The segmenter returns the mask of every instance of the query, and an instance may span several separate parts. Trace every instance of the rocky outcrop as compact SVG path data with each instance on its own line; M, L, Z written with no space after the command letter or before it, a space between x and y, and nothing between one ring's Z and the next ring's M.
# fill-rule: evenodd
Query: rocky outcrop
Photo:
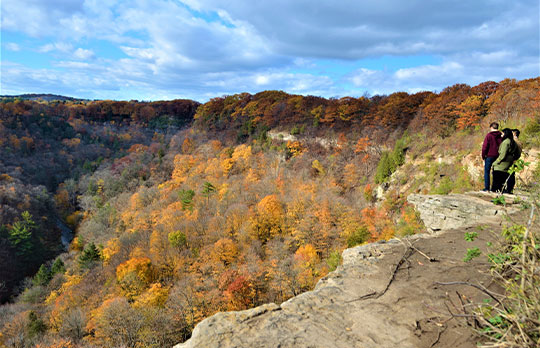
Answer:
M410 201L419 206L432 230L439 229L444 231L365 245L345 250L343 254L343 263L338 269L319 281L314 290L295 297L281 304L268 304L246 311L219 313L204 320L196 326L191 339L175 348L279 347L312 348L324 347L341 348L360 347L364 348L397 347L403 348L452 347L472 348L476 346L476 340L471 331L453 319L448 310L449 300L459 303L454 294L458 293L463 298L480 300L478 289L458 283L489 284L486 259L479 258L469 262L462 261L467 248L477 247L483 250L493 234L487 231L489 221L483 221L484 228L474 242L466 242L463 237L467 225L466 220L484 220L480 218L472 218L477 214L489 214L496 217L502 213L498 209L479 202L483 198L459 195L452 195L446 198L435 196L415 196ZM462 228L446 230L451 223L459 223ZM429 205L438 207L429 211ZM491 225L495 230L499 225ZM446 222L437 223L438 219Z
M506 213L511 213L515 212L515 208L502 206L493 204L489 199L494 198L496 194L488 193L485 194L481 193L472 192L467 194L431 195L422 195L412 194L407 197L408 202L414 205L429 232L442 230L468 227L483 223L493 222ZM510 197L514 196L506 195Z

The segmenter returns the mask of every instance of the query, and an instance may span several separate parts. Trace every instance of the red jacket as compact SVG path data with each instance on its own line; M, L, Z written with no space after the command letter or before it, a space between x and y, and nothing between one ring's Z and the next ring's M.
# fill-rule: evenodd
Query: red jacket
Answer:
M498 131L490 131L486 136L483 143L482 150L482 158L486 160L486 157L498 157L498 148L501 143L502 139L502 134Z

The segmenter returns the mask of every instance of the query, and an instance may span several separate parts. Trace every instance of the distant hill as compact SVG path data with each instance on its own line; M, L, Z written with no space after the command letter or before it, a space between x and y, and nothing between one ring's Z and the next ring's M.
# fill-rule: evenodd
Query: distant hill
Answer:
M88 101L88 99L68 97L66 96L51 94L22 94L20 95L4 95L0 96L1 99L8 99L12 98L14 99L31 100L36 101L41 100L49 102L52 101Z

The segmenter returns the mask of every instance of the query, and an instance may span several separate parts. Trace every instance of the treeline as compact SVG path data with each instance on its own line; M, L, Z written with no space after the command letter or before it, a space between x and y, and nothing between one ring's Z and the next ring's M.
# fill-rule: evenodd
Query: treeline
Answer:
M81 119L87 122L108 122L113 121L117 123L143 123L147 125L168 125L169 123L180 126L190 122L197 108L201 104L195 101L180 99L168 101L145 102L131 101L120 101L104 100L96 101L64 100L47 102L4 97L0 99L0 113L2 119L17 116L31 117L36 116L53 115L67 120L74 119Z
M76 102L64 101L42 102L4 98L0 102L0 171L22 179L27 182L44 185L50 190L55 189L57 184L63 181L67 175L78 176L77 168L85 167L86 172L95 167L100 158L109 158L112 152L120 152L137 143L145 144L147 138L152 138L154 131L162 132L171 127L181 127L191 122L199 103L188 100L178 100L147 103L115 101Z
M369 128L382 134L405 128L416 118L417 122L413 126L411 130L416 131L427 128L442 136L448 136L455 130L460 130L477 127L486 115L491 114L494 118L506 120L511 116L517 115L531 107L529 100L535 96L539 78L519 81L509 79L498 82L488 81L473 87L465 84L458 84L446 88L439 93L423 92L412 94L399 92L386 96L361 97L357 98L350 97L325 99L320 97L291 95L281 91L265 91L253 95L246 93L214 98L199 107L195 116L195 126L204 129L233 132L237 139L241 141L272 128L293 125L301 125L324 132L328 128L340 130Z

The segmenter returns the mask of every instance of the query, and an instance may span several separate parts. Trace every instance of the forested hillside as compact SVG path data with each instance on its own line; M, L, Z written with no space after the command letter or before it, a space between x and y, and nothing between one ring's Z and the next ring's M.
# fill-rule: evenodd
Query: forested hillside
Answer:
M520 81L485 82L477 86L455 85L438 92L396 93L386 96L332 99L294 95L276 91L218 97L202 105L188 101L143 103L106 101L74 103L7 101L2 102L0 185L2 212L0 243L0 262L14 262L7 274L24 266L26 274L40 270L25 282L20 294L0 308L0 343L8 347L119 347L166 347L188 339L196 323L217 311L246 309L268 302L278 303L307 290L339 264L342 249L364 243L422 232L424 228L414 208L406 203L406 196L413 192L449 193L481 188L481 182L461 161L467 156L477 156L489 122L498 121L504 127L521 128L525 153L540 144L540 91L538 78ZM77 231L69 251L38 267L58 251L58 231L49 227L57 214ZM24 258L33 254L27 246L49 250L40 259L25 267ZM540 168L532 169L531 180L540 180Z
M92 102L58 100L47 102L4 97L0 101L0 263L4 265L0 270L0 301L4 302L12 293L13 288L26 276L34 274L42 263L59 254L63 249L60 239L59 217L67 219L66 211L63 207L67 204L77 205L77 182L81 176L91 173L104 161L125 156L133 145L143 144L164 147L168 138L167 129L174 132L191 120L199 103L184 100L150 103L100 101ZM74 226L76 218L72 216L67 222Z

